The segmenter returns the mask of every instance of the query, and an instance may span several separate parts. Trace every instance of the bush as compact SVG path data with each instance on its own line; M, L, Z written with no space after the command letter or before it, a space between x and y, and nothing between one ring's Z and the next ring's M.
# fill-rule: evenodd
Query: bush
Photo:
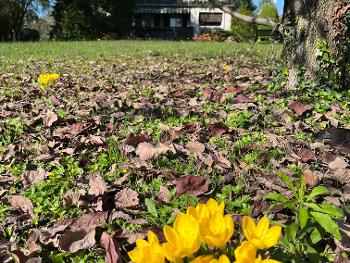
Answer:
M261 8L259 13L259 17L264 18L269 18L273 20L274 21L278 21L278 12L276 6L272 3L264 3ZM267 26L259 26L258 29L260 30L271 29L271 27Z
M236 18L232 18L231 27L232 32L235 37L238 41L254 41L256 36L256 26L250 23L245 22L237 19ZM249 10L241 7L238 10L239 13L250 16L254 16L253 15L252 11Z
M40 34L38 30L30 28L25 28L21 30L19 38L20 41L39 41L40 39Z
M228 40L231 35L230 33L225 31L211 30L205 30L207 31L203 31L199 36L194 38L193 40L197 41L208 42L223 42Z

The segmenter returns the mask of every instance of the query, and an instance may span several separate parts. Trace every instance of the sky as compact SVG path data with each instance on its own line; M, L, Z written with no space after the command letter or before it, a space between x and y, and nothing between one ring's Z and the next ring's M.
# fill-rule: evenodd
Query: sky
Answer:
M277 6L279 14L281 15L283 12L283 8L284 0L273 0ZM255 4L259 5L260 1L261 0L254 0Z

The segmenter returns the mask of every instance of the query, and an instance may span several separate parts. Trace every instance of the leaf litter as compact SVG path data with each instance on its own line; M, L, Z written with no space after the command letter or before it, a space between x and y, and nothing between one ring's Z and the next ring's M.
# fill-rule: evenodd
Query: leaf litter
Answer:
M0 232L0 262L7 262L12 255L20 262L40 262L48 248L58 255L60 251L70 256L84 250L108 262L127 262L126 252L139 236L144 236L148 228L160 229L173 214L185 208L187 204L211 197L220 197L233 204L229 213L237 215L251 212L257 217L268 208L266 202L261 200L263 195L270 191L289 193L287 189L275 174L284 170L291 178L290 165L299 165L309 188L321 185L331 188L335 186L341 194L332 196L340 206L349 201L350 171L349 167L350 139L349 104L337 101L326 111L317 109L317 99L304 100L302 94L289 94L269 89L268 84L274 82L269 69L243 58L239 60L216 58L196 58L177 55L172 58L152 56L135 59L124 57L106 58L88 62L83 57L74 62L57 60L54 65L61 77L58 83L44 91L39 91L33 80L49 66L45 62L29 63L20 69L15 65L0 73L0 209L1 213ZM222 70L222 64L231 64L231 69L228 73ZM226 188L242 185L242 190L234 192ZM280 211L276 218L289 218ZM348 245L339 241L338 247Z

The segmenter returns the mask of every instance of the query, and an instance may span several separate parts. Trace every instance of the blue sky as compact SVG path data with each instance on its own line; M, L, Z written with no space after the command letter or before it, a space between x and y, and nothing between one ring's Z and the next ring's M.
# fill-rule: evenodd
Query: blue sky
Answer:
M279 14L281 15L283 12L283 8L284 0L273 0L273 2L275 2L277 6ZM258 6L260 2L260 0L254 0L254 1Z

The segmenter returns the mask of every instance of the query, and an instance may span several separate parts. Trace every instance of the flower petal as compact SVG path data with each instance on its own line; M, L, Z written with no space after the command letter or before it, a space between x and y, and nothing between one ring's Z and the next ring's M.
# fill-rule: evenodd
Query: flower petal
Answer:
M270 228L266 234L263 240L268 249L269 248L276 245L281 234L281 227L279 226L274 226Z
M266 235L269 228L269 219L266 217L264 217L259 220L259 221L256 228L256 232L255 235L256 237L261 239Z
M243 222L242 227L243 225L243 231L245 236L248 240L253 239L256 231L256 226L254 221L251 217L245 216L243 218Z
M163 229L164 235L167 241L168 242L174 246L176 246L180 241L180 239L178 235L174 229L166 225Z

